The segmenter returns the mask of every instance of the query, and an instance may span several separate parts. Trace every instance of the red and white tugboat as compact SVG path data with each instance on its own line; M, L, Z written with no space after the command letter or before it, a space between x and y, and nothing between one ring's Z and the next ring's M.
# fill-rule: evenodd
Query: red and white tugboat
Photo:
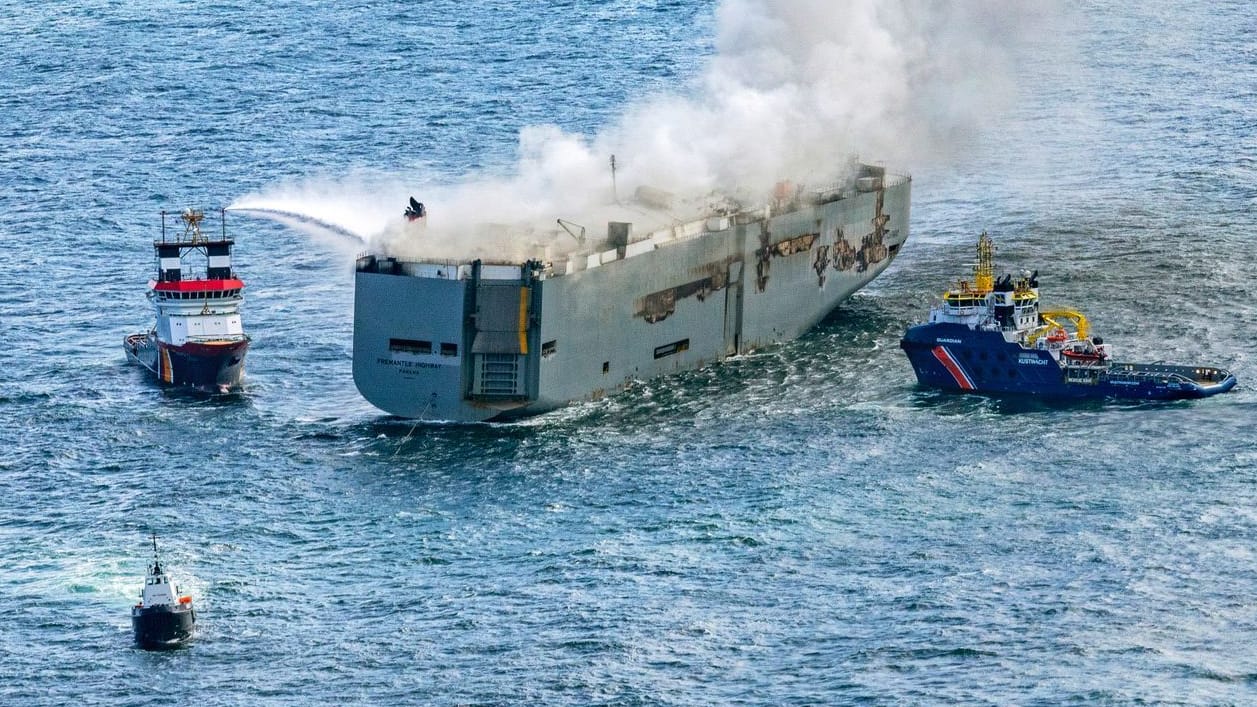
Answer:
M157 262L156 279L149 282L148 297L156 309L156 324L149 332L128 335L123 342L127 358L152 371L161 382L211 392L229 392L242 384L245 357L250 341L243 329L240 311L244 283L233 272L231 254L234 241L226 236L224 222L219 239L203 235L200 225L206 216L201 210L186 209L179 215L184 229L172 238L167 237L166 212L162 211L162 238L154 243Z
M132 623L135 641L139 647L150 650L179 647L191 639L195 620L191 596L181 595L161 568L157 553L156 534L152 538L154 557L147 575L140 602L132 608Z

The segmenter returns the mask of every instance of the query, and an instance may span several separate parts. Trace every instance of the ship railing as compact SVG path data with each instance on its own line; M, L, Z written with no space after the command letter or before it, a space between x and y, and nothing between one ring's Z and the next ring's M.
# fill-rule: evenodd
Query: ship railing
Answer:
M940 304L942 312L951 316L975 316L981 314L984 309L981 305L967 306L958 306L945 303Z
M1123 380L1135 382L1153 380L1159 380L1163 383L1174 381L1191 384L1195 383L1192 377L1184 374L1178 367L1160 366L1149 368L1135 368L1130 364L1117 364L1109 369L1109 380Z
M830 184L806 191L806 199L809 203L822 204L851 198L863 193L894 187L910 181L910 176L889 173L879 168L875 173L861 170L854 179Z
M1163 378L1167 379L1176 378L1182 381L1215 383L1223 381L1230 377L1230 372L1224 369L1207 366L1189 366L1157 363L1143 364L1122 363L1113 365L1109 374L1113 376L1115 371L1123 375L1138 376L1145 378Z
M1065 356L1061 356L1064 367L1067 371L1079 371L1102 370L1106 369L1106 362L1101 359L1072 359ZM1109 369L1111 374L1113 369Z

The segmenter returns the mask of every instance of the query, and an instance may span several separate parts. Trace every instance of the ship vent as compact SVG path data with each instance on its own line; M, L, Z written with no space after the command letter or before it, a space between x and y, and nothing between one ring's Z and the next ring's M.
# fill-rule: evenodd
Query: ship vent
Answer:
M475 356L476 364L473 373L473 395L484 397L503 398L524 396L520 364L524 357L508 354L479 354Z

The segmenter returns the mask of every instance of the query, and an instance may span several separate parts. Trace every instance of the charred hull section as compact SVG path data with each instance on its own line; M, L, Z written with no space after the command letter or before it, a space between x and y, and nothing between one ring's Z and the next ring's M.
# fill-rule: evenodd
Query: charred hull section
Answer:
M195 611L190 607L180 607L176 608L161 605L149 607L135 607L132 611L132 626L136 645L147 650L157 650L180 647L191 639L195 622Z

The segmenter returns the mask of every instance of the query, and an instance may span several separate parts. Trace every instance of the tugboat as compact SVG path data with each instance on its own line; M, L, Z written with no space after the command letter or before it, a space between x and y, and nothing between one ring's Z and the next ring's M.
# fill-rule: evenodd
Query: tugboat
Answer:
M201 224L205 217L202 210L186 209L179 216L184 229L167 239L166 212L162 210L162 237L153 243L157 261L156 279L150 281L147 295L156 310L156 322L151 331L127 335L123 341L127 359L150 370L161 383L194 388L201 391L226 393L238 388L242 384L245 356L251 339L243 331L240 311L244 283L233 273L231 255L234 241L226 236L222 209L219 215L222 226L221 237L214 239L202 233Z
M928 322L909 328L901 342L921 385L945 390L989 394L1021 394L1053 399L1117 399L1169 400L1206 397L1231 390L1236 384L1236 376L1226 370L1212 366L1114 362L1111 349L1100 337L1090 335L1088 320L1082 313L1068 309L1040 309L1038 273L1023 272L1016 280L1010 275L994 277L994 244L984 232L977 244L978 261L972 282L961 280L943 294L942 302L931 309Z
M171 584L169 577L162 570L157 553L156 534L152 538L154 558L149 570L142 593L142 601L132 608L132 623L135 641L139 647L148 650L157 650L182 646L191 638L196 616L191 596L179 595L178 588Z

